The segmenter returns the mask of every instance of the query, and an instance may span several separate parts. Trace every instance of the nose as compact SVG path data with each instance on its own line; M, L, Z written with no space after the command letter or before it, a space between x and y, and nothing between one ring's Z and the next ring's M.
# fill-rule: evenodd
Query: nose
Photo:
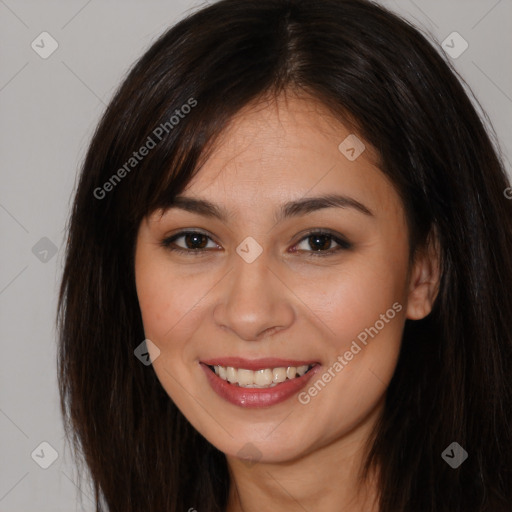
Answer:
M215 307L213 313L216 324L222 328L232 331L237 337L246 341L258 341L281 330L289 328L293 323L297 315L292 301L293 294L287 287L275 270L271 269L264 252L255 261L248 263L237 256L232 269L223 281L218 303Z

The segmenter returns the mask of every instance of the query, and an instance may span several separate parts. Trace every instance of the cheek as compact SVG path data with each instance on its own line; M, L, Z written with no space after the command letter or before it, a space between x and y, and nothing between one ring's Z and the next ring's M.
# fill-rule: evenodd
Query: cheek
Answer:
M188 283L174 277L171 281L156 279L157 272L145 278L142 273L138 282L137 290L143 323L146 337L155 342L161 350L167 352L179 349L193 333L192 329L187 327L193 319L194 315L193 311L194 305L200 299L200 294L195 294Z
M165 277L158 270L158 266L154 265L148 264L146 259L142 257L136 265L136 288L146 337L150 339L160 340L165 329L169 329L169 319L166 312L173 307L172 295L170 292L170 288L166 286Z
M190 279L176 274L167 260L146 247L140 247L137 252L135 269L136 287L143 324L145 337L153 342L159 349L158 355L153 361L153 368L164 389L180 408L187 410L188 404L187 396L179 382L188 382L190 378L188 365L193 355L188 341L192 337L197 319L193 309L201 296L199 290L194 290Z
M308 286L298 281L292 286L304 302L316 315L321 321L322 330L329 339L333 340L332 344L338 353L348 350L353 340L362 333L361 337L364 342L364 333L378 322L377 327L382 333L386 332L392 339L400 339L402 326L400 321L396 321L396 317L402 318L397 309L404 310L407 266L407 252L403 248L392 253L382 249L381 245L376 244L372 250L368 250L364 256L358 256L327 275L308 276ZM393 308L393 304L401 305Z
M395 371L401 344L405 309L402 296L404 268L396 267L394 272L382 260L362 263L336 274L324 282L327 286L322 294L311 293L309 299L316 302L310 309L317 311L325 336L323 360L324 372L317 377L327 384L316 381L299 397L302 404L309 404L315 420L332 426L328 429L331 435L339 435L337 424L349 430L364 418L380 401Z
M142 245L136 254L136 264L135 269L136 287L145 336L156 344L160 350L160 356L154 365L156 372L164 366L176 372L183 372L185 366L189 366L191 361L197 359L197 345L193 338L197 335L197 328L204 320L204 306L208 300L208 291L214 288L217 277L213 272L202 272L200 277L194 266L178 268L163 255L155 252L153 248Z
M171 265L142 242L137 248L135 266L136 289L146 337L155 342L162 349L166 338L170 337L175 324L182 318L190 307L188 305L190 292L184 279L176 278L176 274L171 274Z

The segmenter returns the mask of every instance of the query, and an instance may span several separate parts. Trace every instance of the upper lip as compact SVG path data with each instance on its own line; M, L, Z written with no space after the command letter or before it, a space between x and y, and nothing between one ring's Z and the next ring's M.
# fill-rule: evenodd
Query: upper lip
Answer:
M230 367L246 369L255 371L258 370L270 368L287 367L295 367L318 364L318 362L313 360L298 360L275 358L245 359L238 357L222 357L220 358L214 358L206 360L202 360L201 362L209 366L217 366Z

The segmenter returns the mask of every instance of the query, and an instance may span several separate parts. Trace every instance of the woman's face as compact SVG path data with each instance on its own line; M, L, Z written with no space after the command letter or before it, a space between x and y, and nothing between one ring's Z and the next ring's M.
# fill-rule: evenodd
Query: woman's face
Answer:
M138 234L135 266L137 293L154 369L163 387L192 425L216 447L229 456L272 462L293 460L340 440L364 440L382 408L384 395L396 365L405 318L419 318L428 313L429 305L421 284L426 269L414 266L408 274L408 239L406 221L400 197L383 173L375 166L376 154L367 143L362 153L348 130L312 100L280 97L277 102L244 109L224 132L215 151L181 196L210 203L213 207L189 203L155 213L143 221ZM336 202L325 202L325 196L340 196ZM220 366L217 376L209 366Z

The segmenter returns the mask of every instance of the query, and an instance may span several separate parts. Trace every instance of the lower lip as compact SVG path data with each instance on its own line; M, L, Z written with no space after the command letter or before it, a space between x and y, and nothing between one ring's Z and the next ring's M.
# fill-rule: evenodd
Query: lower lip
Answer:
M241 387L235 384L231 384L218 376L204 363L200 363L213 390L222 398L235 405L242 407L254 408L267 407L282 402L286 400L301 390L308 382L320 369L320 365L316 365L303 376L286 381L269 388L249 388Z

